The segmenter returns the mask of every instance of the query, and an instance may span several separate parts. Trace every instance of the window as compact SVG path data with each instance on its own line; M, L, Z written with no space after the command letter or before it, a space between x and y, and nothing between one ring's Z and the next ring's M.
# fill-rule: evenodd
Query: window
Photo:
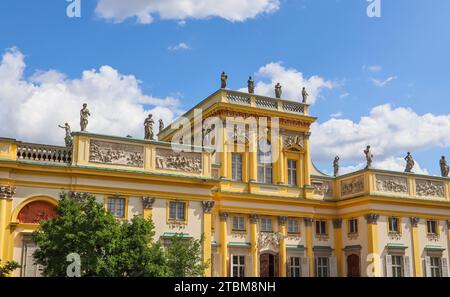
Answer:
M232 276L235 277L244 277L245 275L245 256L233 256L232 259Z
M245 220L243 216L233 216L233 225L232 229L236 231L244 231L246 229L245 226Z
M301 258L299 257L291 257L290 260L290 277L301 277Z
M392 276L395 277L403 277L404 273L403 264L404 266L403 260L403 256L392 256Z
M298 234L299 232L299 224L297 219L293 219L289 218L287 222L288 228L288 233L294 234Z
M316 267L317 277L329 277L329 261L328 257L317 257L316 260Z
M297 161L295 160L288 160L288 185L293 186L297 186Z
M271 144L266 141L260 141L258 147L258 182L260 183L271 184L273 183L272 172L273 166L272 162L271 149Z
M172 201L171 203L170 201L169 212L169 220L176 221L185 221L186 219L185 211L186 207L186 203L184 202L178 202Z
M317 220L315 226L316 226L315 231L316 231L316 235L327 235L327 230L326 225L327 227L327 222L324 220Z
M430 257L430 267L431 277L442 277L442 267L441 258L439 257Z
M399 222L399 218L395 217L389 217L388 221L389 227L389 232L392 233L400 233Z
M234 153L232 153L232 180L235 181L242 181L242 154Z
M272 232L272 220L268 218L262 218L261 221L261 231L264 232Z
M427 233L431 235L436 235L438 234L437 223L435 220L428 220L427 223Z
M125 218L125 205L126 201L125 198L119 198L116 197L112 198L107 198L107 209L114 217L119 218Z
M358 232L358 219L351 219L348 221L349 225L349 234L357 234Z

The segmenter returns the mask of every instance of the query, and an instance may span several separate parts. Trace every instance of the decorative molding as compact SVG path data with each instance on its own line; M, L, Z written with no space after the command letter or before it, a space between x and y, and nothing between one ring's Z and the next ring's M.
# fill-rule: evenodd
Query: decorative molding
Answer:
M0 186L0 199L11 199L16 193L16 187L11 186L7 185L9 186Z
M411 226L413 227L417 227L420 220L420 218L416 217L410 217Z
M280 240L282 235L277 232L278 233L266 232L260 232L258 238L258 249L259 251L266 250L270 250L278 253Z
M314 189L314 194L317 195L326 197L330 197L332 194L332 183L328 181L316 180L312 180L311 183Z
M200 174L202 171L202 153L184 152L176 152L171 149L156 148L156 168L166 170L173 170L187 172L196 174Z
M312 132L305 132L304 135L305 139L308 140L310 139L311 133Z
M313 221L313 218L305 217L304 220L306 226L311 226Z
M437 181L427 180L417 179L416 182L416 190L417 196L424 197L438 197L443 198L445 197L445 193L444 186L443 182Z
M250 214L249 219L251 224L255 224L258 223L259 217L257 214Z
M287 220L287 216L278 216L278 224L280 225L284 225L282 226L286 225Z
M202 206L204 214L205 213L211 213L212 211L213 206L214 208L215 202L213 201L202 201Z
M144 196L143 198L142 196L142 201L143 209L152 209L153 207L154 201L155 203L156 198L152 197L148 197Z
M398 193L406 194L408 193L408 189L407 178L403 177L394 176L388 175L378 175L377 173L376 178L376 187L377 191L383 192Z
M303 138L300 134L294 133L284 133L280 136L282 137L283 148L287 150L298 150L298 148L303 148L304 144Z
M334 228L337 229L342 227L342 219L334 219L332 220Z
M227 212L220 212L219 215L220 221L226 221L228 219L229 215L229 213Z
M89 162L96 163L117 165L144 168L144 148L143 146L112 142L90 139Z
M358 176L354 178L341 181L341 196L344 196L356 194L364 192L364 177L362 176Z
M368 224L377 224L377 222L379 218L379 214L371 213L372 214L367 214L366 213L365 218Z

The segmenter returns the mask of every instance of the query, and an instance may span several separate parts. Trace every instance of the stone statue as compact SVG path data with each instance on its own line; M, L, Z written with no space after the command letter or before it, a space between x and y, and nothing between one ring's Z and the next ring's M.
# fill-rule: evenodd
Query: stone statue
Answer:
M407 152L407 156L404 158L406 162L406 165L405 172L412 172L412 170L415 164L414 160L411 154L409 153L411 152Z
M373 159L373 155L370 150L370 145L368 145L364 151L364 155L365 153L367 163L365 169L367 169L371 168Z
M221 88L224 89L225 89L227 85L227 81L228 77L225 72L222 72L221 77Z
M84 102L83 107L80 111L80 121L81 131L86 131L86 130L88 123L88 119L90 115L90 113L87 107L87 104L85 103Z
M334 174L334 176L338 176L339 172L339 160L340 160L339 156L336 156L333 162Z
M251 76L250 75L248 82L248 93L253 94L254 94L254 82Z
M69 124L67 123L66 122L64 126L59 125L57 126L63 129L65 129L66 134L64 140L65 140L65 144L67 148L72 147L73 141L71 133L71 129Z
M145 135L144 139L149 140L154 140L153 127L154 122L152 116L152 114L149 114L147 118L146 118L144 123L145 131Z
M159 132L161 132L164 128L164 126L165 128L164 123L162 119L159 119Z
M307 99L309 95L308 92L307 92L305 87L303 87L302 91L303 103L307 103Z
M440 161L441 175L443 177L448 177L449 173L449 169L450 169L445 158L445 156L442 156Z
M275 87L275 94L276 98L281 98L282 92L282 88L280 83L277 83Z

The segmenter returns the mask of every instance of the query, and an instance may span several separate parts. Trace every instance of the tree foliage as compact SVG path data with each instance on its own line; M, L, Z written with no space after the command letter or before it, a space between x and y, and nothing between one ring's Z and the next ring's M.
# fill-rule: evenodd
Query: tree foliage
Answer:
M171 276L180 277L189 277L202 276L209 263L203 263L201 255L201 249L203 238L200 240L188 239L184 239L181 234L177 234L172 239L170 244L167 249L167 255L169 271Z
M2 266L1 263L1 259L0 262L0 277L5 277L7 276L15 270L21 266L16 262L14 261L9 261L5 263L6 264Z

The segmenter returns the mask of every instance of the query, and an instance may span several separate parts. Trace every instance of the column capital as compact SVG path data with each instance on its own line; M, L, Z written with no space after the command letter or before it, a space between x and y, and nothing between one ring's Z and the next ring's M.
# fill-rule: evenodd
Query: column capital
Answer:
M373 213L369 213L371 214L367 214L366 213L365 218L368 224L377 224L378 218L379 218L379 214Z
M249 219L250 217L250 223L252 224L256 224L258 222L259 216L260 215L254 214L250 214Z
M446 221L447 225L447 227L450 231L450 220L448 220Z
M202 201L202 206L204 214L205 213L211 213L212 211L213 206L214 208L215 202L213 201Z
M219 215L220 221L226 221L228 219L229 215L229 213L227 212L219 212Z
M8 186L0 186L0 199L11 199L16 193L16 187L11 186L7 185Z
M417 227L420 220L420 218L416 217L410 217L411 226L413 227Z
M149 197L146 196L142 197L142 204L144 209L152 209L153 207L153 205L156 199L153 197Z
M305 217L304 220L306 226L311 226L313 221L313 218L307 217Z
M305 132L304 135L305 139L309 140L310 136L311 136L311 132Z
M278 216L278 224L281 225L286 225L287 220L287 216Z
M334 228L337 229L341 228L342 226L342 219L334 219L332 220Z

